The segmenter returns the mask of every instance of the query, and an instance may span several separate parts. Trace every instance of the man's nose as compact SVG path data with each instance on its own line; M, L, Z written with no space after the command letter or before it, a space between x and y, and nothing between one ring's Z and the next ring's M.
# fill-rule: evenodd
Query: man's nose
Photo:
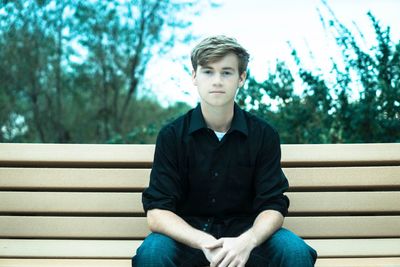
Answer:
M217 73L216 73L213 78L213 84L218 85L220 85L222 82L222 78L221 74Z

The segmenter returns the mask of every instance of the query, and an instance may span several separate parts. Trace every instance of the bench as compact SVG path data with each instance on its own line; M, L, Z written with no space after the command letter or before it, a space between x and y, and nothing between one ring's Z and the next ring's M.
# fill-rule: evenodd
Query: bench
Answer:
M147 186L155 145L84 145L50 144L0 144L0 266L29 267L41 266L130 267L130 259L145 236L149 233L141 204L141 192ZM291 185L288 195L291 200L289 213L284 225L301 236L318 251L319 257L316 266L400 266L400 144L328 144L324 145L282 145L282 165Z

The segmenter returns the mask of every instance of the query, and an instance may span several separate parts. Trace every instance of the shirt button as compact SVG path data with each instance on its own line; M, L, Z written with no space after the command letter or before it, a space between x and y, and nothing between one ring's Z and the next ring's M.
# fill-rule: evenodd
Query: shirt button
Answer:
M215 177L219 176L219 174L220 173L216 172L214 174Z
M211 203L213 203L217 202L216 201L215 197L214 199L213 197L211 201L213 202Z

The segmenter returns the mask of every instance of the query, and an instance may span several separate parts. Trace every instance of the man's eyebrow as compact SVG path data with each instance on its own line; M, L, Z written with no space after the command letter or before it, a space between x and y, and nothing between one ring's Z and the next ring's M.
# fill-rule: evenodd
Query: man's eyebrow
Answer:
M235 71L235 68L231 67L225 67L221 68L224 70L228 70ZM215 69L211 66L206 66L208 65L204 66L201 66L202 69Z

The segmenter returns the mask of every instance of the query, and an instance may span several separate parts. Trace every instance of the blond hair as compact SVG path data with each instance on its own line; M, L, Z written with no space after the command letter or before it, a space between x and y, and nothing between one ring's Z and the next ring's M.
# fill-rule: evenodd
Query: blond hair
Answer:
M239 75L246 71L249 59L249 55L247 51L233 38L228 37L221 35L206 38L200 42L197 46L194 47L191 53L191 60L193 68L196 72L198 65L205 66L208 64L215 62L222 58L228 54L233 53L238 57L239 61L239 67L238 65Z

